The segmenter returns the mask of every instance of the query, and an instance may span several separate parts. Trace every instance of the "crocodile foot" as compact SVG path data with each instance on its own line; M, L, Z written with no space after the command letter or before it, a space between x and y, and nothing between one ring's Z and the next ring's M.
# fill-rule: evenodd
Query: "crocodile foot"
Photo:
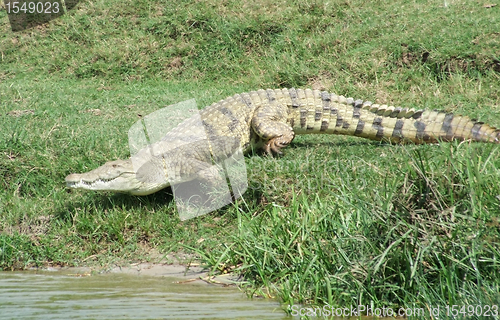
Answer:
M293 138L292 136L292 139L287 139L282 135L271 139L264 144L263 148L266 153L272 155L273 153L276 154L282 154L282 153L281 149L289 145Z

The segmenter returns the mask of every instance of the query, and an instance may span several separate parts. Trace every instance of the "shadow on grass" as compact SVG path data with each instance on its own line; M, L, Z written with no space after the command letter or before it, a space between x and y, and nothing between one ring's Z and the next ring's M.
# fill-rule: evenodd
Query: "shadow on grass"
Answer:
M324 146L325 148L340 147L351 147L362 146L385 147L397 145L404 145L402 144L392 143L388 141L375 141L361 138L357 139L351 139L350 136L348 140L340 140L336 139L333 141L326 141L324 136L319 142L313 142L312 140L315 136L308 136L306 137L301 137L298 139L296 138L293 142L287 149L303 148L307 147L316 146ZM413 145L410 143L406 143L407 144Z
M169 187L150 195L144 196L135 196L127 194L114 193L102 193L94 192L95 196L89 197L82 194L91 192L80 191L85 200L77 201L68 200L63 207L55 211L55 216L64 221L71 221L73 218L75 213L82 208L89 208L89 211L96 211L107 212L116 208L120 208L124 211L133 211L143 207L153 211L158 211L172 204L174 200L171 188ZM68 193L79 192L70 190Z

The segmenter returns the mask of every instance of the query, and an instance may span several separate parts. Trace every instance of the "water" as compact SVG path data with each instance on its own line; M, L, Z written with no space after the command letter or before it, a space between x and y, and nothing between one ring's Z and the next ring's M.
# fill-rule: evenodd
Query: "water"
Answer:
M209 285L200 281L188 283L174 283L180 279L168 277L158 277L117 273L100 274L89 276L79 276L57 272L0 272L0 319L52 319L173 319L292 319L287 317L277 302L263 299L248 299L241 291L234 287L223 287L219 285Z

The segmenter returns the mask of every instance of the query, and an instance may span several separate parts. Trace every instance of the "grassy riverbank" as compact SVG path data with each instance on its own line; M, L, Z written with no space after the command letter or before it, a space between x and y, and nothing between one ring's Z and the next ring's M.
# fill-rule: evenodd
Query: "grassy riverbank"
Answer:
M6 270L47 265L105 265L151 259L151 252L184 252L196 255L216 272L241 271L248 283L248 292L280 298L284 303L345 306L359 305L422 307L453 305L500 304L500 148L494 145L448 143L428 146L399 146L345 137L321 136L298 137L280 159L254 154L246 158L250 188L236 204L196 219L180 222L169 190L145 197L66 191L63 178L70 173L90 170L109 160L128 157L127 130L139 117L173 103L195 98L200 107L236 93L260 88L303 87L322 89L357 98L401 106L448 110L500 126L500 35L494 27L500 25L499 7L485 7L477 1L390 1L368 3L364 1L260 1L249 3L234 1L177 2L100 0L80 3L77 9L48 24L22 32L10 33L6 11L0 10L0 268Z

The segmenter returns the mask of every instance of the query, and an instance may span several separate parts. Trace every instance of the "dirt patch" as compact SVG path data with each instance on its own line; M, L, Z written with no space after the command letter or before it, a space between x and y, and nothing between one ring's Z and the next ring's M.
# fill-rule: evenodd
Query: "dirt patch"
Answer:
M18 117L26 115L34 115L34 110L32 109L28 109L30 110L14 110L7 113L9 116Z
M474 54L461 57L451 56L444 60L431 59L431 52L421 52L409 47L409 45L404 43L400 45L402 49L401 58L396 64L401 67L404 66L408 67L419 64L427 64L433 71L448 74L460 72L466 73L472 70L476 70L480 72L484 72L488 70L492 70L496 72L500 72L500 60L493 58L491 58L487 52L483 54ZM480 44L493 46L498 44L497 33L496 33L486 40L484 37L478 37L472 42L475 46Z

